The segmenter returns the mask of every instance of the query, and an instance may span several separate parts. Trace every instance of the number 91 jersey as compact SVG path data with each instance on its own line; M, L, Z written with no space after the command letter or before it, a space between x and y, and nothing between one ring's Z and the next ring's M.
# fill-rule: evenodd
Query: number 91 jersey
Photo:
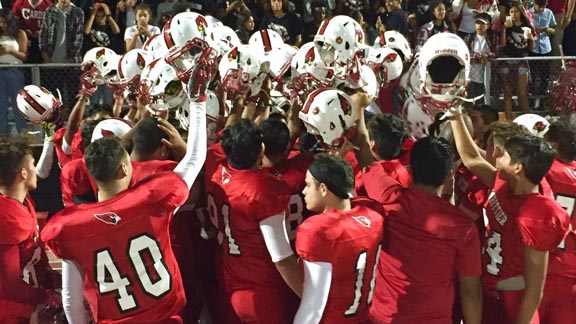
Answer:
M180 273L170 244L169 225L174 209L184 203L188 196L188 188L184 181L173 172L161 172L140 182L112 199L92 204L84 204L64 209L48 222L41 235L43 239L57 257L74 261L82 268L84 281L84 294L90 305L95 321L99 323L160 323L176 317L185 304L185 298Z

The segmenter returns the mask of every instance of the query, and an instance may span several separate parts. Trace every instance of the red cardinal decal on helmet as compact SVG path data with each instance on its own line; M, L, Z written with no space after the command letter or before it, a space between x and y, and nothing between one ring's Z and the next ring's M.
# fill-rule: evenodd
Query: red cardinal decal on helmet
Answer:
M315 52L313 47L307 51L307 52L305 56L305 61L307 65L312 65L315 59Z
M238 48L236 47L234 47L230 52L228 55L228 60L231 62L235 60L237 60L238 56Z
M351 110L352 108L346 98L340 94L338 94L338 98L340 102L340 105L343 111L346 115L351 115Z
M137 54L136 63L137 65L140 70L143 70L145 68L146 62L143 56L139 53Z
M115 135L114 132L110 131L111 130L102 129L101 132L102 136L105 137L109 136L113 136Z
M96 58L97 59L98 59L104 55L106 51L105 52L105 48L103 48L97 51L95 56Z
M388 54L384 59L384 62L388 63L392 63L393 62L397 59L398 55L397 53L392 53Z
M198 27L198 31L202 32L203 34L208 26L208 25L207 21L204 16L200 15L196 18L196 23Z

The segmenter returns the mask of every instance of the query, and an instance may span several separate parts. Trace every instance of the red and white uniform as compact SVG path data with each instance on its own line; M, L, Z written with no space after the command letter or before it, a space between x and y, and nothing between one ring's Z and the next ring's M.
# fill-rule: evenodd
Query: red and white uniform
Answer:
M361 172L356 175L355 188L357 195L362 196L366 196L367 194L363 183L369 182L373 182L373 187L375 188L379 185L381 177L393 177L400 184L404 187L408 187L411 183L411 175L404 165L399 160L395 159L396 160L383 160L375 162L361 170ZM379 201L378 197L371 197L371 198Z
M369 321L369 310L374 283L375 269L383 233L383 216L377 211L366 206L371 204L381 211L379 204L365 198L360 198L353 201L353 207L350 211L330 210L318 215L312 216L303 222L298 228L296 246L297 253L304 260L310 262L324 262L332 264L332 276L329 294L320 323L363 323Z
M37 4L33 5L30 0L17 0L12 7L12 12L13 16L18 18L20 27L22 29L29 29L34 35L38 35L40 28L46 9L54 5L52 1L48 0L39 0Z
M27 197L24 204L8 196L0 195L0 263L2 268L0 272L0 296L9 296L10 300L0 297L0 323L20 323L29 319L38 304L43 303L46 299L46 293L44 289L38 289L38 287L45 287L47 283L49 266L42 242L39 236L37 219L32 201Z
M248 322L257 321L263 323L291 323L296 307L290 299L294 296L280 275L272 260L260 228L260 223L270 217L284 212L289 201L290 194L285 182L265 170L236 170L223 163L218 165L212 175L207 171L207 201L211 222L218 229L217 237L221 247L219 259L220 264L217 268L221 275L226 293L237 316L243 321ZM214 161L214 151L209 150L207 161Z
M66 128L60 128L55 132L54 137L54 145L56 152L57 157L61 168L65 166L69 162L73 160L78 159L83 157L82 142L81 132L79 131L76 132L73 137L72 143L68 143L70 146L70 152L66 153L63 148L64 136Z
M573 231L569 231L565 239L555 249L550 252L547 276L543 298L539 308L540 318L543 323L557 324L566 323L576 323L576 235ZM558 203L562 207L570 214L572 229L576 228L576 220L574 216L576 203L576 162L566 163L555 160L546 176Z
M501 310L493 309L499 305L488 298L483 313L487 323L506 323L515 321L523 291L515 291L503 293L496 290L498 283L503 280L524 275L524 255L525 245L541 251L551 251L563 240L570 225L569 215L554 200L551 196L538 193L522 195L514 195L509 184L497 176L491 193L485 206L485 215L488 221L486 236L485 252L483 256L483 285L485 289L485 296L501 298L500 305L506 310L504 315Z
M84 204L65 209L53 217L42 231L42 238L55 255L63 259L75 261L82 268L84 281L84 294L90 305L95 322L102 323L182 323L178 314L186 302L179 270L170 245L169 226L174 209L186 201L189 191L185 182L174 172L163 172L149 178L109 200L92 204Z
M485 236L485 225L483 215L484 205L489 196L490 190L478 177L473 174L462 164L457 170L455 174L454 194L455 198L456 206L475 221L479 233L479 237L483 239Z
M373 323L396 323L400 324L427 323L451 323L452 309L454 298L454 273L466 276L481 276L480 244L477 231L472 220L448 202L430 193L412 187L404 188L390 177L381 182L382 187L387 188L384 204L386 220L386 230L378 265L376 284L370 315ZM369 196L371 187L366 186Z
M78 198L92 202L97 200L97 194L98 190L97 185L89 173L87 167L83 158L70 161L62 169L60 179L64 206L69 207L79 203L74 199ZM161 172L174 170L177 164L176 162L168 160L152 160L150 161L132 161L133 171L131 183L134 184L148 176Z

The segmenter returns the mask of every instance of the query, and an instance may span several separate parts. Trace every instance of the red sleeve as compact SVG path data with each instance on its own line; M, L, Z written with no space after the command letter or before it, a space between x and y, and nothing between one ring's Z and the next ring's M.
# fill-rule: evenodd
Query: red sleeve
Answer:
M260 222L272 216L287 210L286 209L290 200L290 194L286 184L280 180L271 175L270 176L270 180L263 179L264 184L253 201L251 202L250 207L251 213L259 223Z
M471 222L463 236L462 244L458 247L456 261L456 270L460 275L469 276L479 276L482 274L481 255L480 250L481 252L480 242L477 229Z
M566 235L569 228L569 217L566 211L559 207L555 208L549 204L541 203L530 204L531 206L524 206L519 213L518 223L522 237L523 242L527 245L541 251L549 251L554 249L559 245ZM546 218L541 216L546 214Z
M20 267L20 262L19 249L18 245L0 245L0 264L3 264L0 268L0 296L11 301L34 306L43 303L47 297L46 291L42 289L32 287L22 280L22 270Z
M162 172L148 178L135 187L135 194L142 192L147 192L147 195L139 198L143 200L143 203L154 204L159 201L158 208L167 212L171 212L176 208L184 204L189 196L189 190L184 180L175 173L170 171L171 172Z
M32 222L35 221L26 215L22 215L18 210L5 210L2 214L0 220L0 244L13 245L24 241L32 234L37 225ZM15 207L0 206L4 208L13 208Z
M364 172L363 177L364 186L368 197L377 201L382 204L392 203L397 197L402 186L398 183L396 179L390 176L386 175L378 176L379 177L371 176L366 176L369 174Z
M84 158L83 157L82 140L81 131L79 130L74 134L73 139L71 144L70 142L71 149L71 153L72 159Z
M62 146L64 138L65 128L60 128L55 132L54 137L54 145L59 164L62 167L69 162L72 158L72 156L67 154L62 150Z
M310 262L327 262L326 251L335 251L335 241L327 238L326 236L327 230L315 222L315 218L323 216L321 215L311 217L298 226L296 238L296 251L300 258Z
M76 204L74 200L74 196L80 196L88 194L95 194L95 182L94 185L82 159L76 159L66 164L62 169L60 178L61 182L62 196L65 208Z

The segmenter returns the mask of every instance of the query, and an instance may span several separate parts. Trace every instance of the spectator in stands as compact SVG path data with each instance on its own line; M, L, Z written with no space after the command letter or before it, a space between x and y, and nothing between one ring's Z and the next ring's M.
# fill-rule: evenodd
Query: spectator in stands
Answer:
M567 40L564 36L564 31L570 24L572 20L572 16L575 11L574 10L576 4L576 0L549 0L547 7L553 12L555 20L557 24L556 28L555 33L552 38L552 56L560 56L559 45L563 43L563 39L566 39L568 46L573 48L576 43L576 38L574 38L574 34L570 39L570 36ZM563 47L566 52L566 46ZM565 52L564 55L570 55Z
M546 8L548 0L535 0L533 6L530 10L537 35L535 39L534 47L530 53L530 56L551 56L552 52L552 44L551 40L555 33L556 23L554 15L550 9ZM530 61L530 68L533 79L533 95L542 96L546 94L550 73L551 61L547 60L540 60L536 61ZM536 97L535 107L538 108L540 104L540 97Z
M216 12L216 18L223 22L227 26L231 28L236 28L238 25L237 20L238 22L238 16L243 13L250 12L250 10L244 2L244 0L234 0L232 1L228 1L222 2L220 6Z
M576 11L571 15L571 19L569 25L565 28L564 33L562 44L563 45L564 55L571 56L576 56Z
M68 0L58 0L56 5L47 9L40 29L39 42L42 58L45 63L80 63L82 59L83 38L84 24L84 12ZM48 90L56 94L56 89L62 90L64 107L70 107L77 92L78 88L78 73L74 69L65 69L59 70L53 69L47 71L46 75L43 79L46 85L50 85Z
M12 8L12 15L17 18L20 26L19 27L25 31L28 37L29 45L27 63L41 63L43 62L39 46L39 36L41 24L47 8L53 6L53 2L50 0L16 0Z
M491 16L487 13L481 13L476 16L475 23L475 33L470 35L466 34L465 40L470 51L470 58L471 62L470 73L470 83L467 92L468 98L475 98L486 93L484 82L484 76L486 72L486 65L490 59L495 58L495 54L497 50L497 41L491 32L490 28L491 24Z
M85 40L85 51L98 46L105 47L109 47L113 49L111 45L113 37L121 33L118 25L112 16L110 9L106 3L100 2L95 2L92 6L90 15L86 21L84 28Z
M135 7L136 18L137 20L137 25L127 28L124 35L124 39L126 44L126 51L129 51L135 48L141 48L148 38L154 35L162 33L158 27L148 24L152 19L152 12L150 8L147 4L140 4Z
M0 96L0 136L8 135L10 131L8 123L8 108L12 107L14 119L17 131L24 129L26 125L26 120L18 111L16 103L16 98L19 90L25 86L24 74L23 71L15 67L3 68L7 65L21 64L26 61L28 46L28 41L27 36L24 30L18 28L18 23L12 15L9 9L0 9L0 66Z
M429 17L431 17L431 21L423 25L420 29L417 36L415 48L415 52L419 52L421 48L430 36L440 33L447 32L455 33L456 31L453 23L451 19L446 12L446 5L439 0L433 0L430 4L428 11Z
M156 17L155 24L158 26L162 27L163 25L161 22L162 16L167 13L173 12L174 8L174 6L180 1L176 0L165 0L158 4L158 6L156 12Z
M136 0L119 0L116 6L115 19L119 26L121 31L125 31L128 28L136 25L136 18L134 8L136 4Z
M523 10L523 5L520 3L510 8L509 13L505 20L504 25L500 33L500 44L503 48L502 52L505 57L511 57L520 58L528 56L528 54L534 47L534 42L533 29ZM514 85L516 85L516 94L523 113L527 113L531 111L528 102L528 97L527 90L529 75L529 70L527 62L522 60L516 61L506 61L500 65L500 71L503 82L504 98L504 107L507 120L512 118L512 94Z
M350 12L350 17L360 24L364 33L365 37L364 42L367 45L372 46L374 41L378 35L378 33L376 29L368 24L364 19L364 18L361 12L356 10Z
M370 0L336 0L336 5L334 15L350 15L352 11L359 11L361 12L370 8Z
M259 29L271 29L277 32L282 36L285 43L296 46L300 46L302 43L302 24L298 17L294 13L287 11L288 0L266 0L264 4L267 12L260 23Z
M385 9L383 13L379 15L380 19L382 22L386 30L395 30L405 35L408 31L408 16L406 12L402 8L402 0L385 0Z
M496 22L496 20L500 14L498 10L498 2L493 0L457 0L452 3L452 12L450 13L451 17L454 21L458 21L457 31L458 35L464 38L473 34L476 32L475 26L476 20L476 16L481 13L485 13L489 14L491 22Z
M312 21L305 23L303 27L303 41L304 43L313 41L314 37L316 34L322 21L326 18L327 8L327 2L324 0L314 0L311 4Z
M250 11L245 11L238 14L237 19L237 26L236 33L243 44L248 44L249 38L253 34L255 25L254 23L254 19Z

